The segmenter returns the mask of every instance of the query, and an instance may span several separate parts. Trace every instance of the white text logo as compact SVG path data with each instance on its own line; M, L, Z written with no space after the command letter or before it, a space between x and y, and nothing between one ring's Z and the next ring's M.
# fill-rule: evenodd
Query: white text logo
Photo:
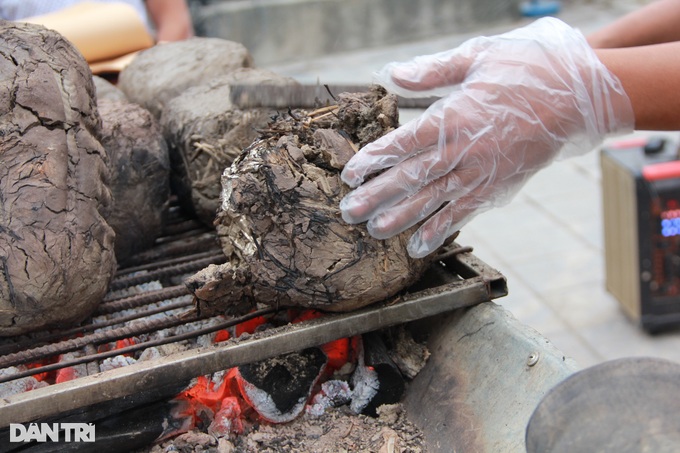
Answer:
M20 424L10 424L10 442L29 442L33 441L40 442L57 442L61 440L65 442L95 442L95 428L94 424L82 423L32 423L27 426Z

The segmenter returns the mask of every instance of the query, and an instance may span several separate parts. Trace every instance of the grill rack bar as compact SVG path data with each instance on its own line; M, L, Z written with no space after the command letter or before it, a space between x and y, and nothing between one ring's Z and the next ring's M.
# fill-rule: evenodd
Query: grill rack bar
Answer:
M447 258L442 264L458 273L462 278L447 284L406 295L399 300L374 305L354 312L330 315L296 324L273 328L247 339L230 340L211 347L196 348L157 359L143 362L10 396L0 401L0 427L5 427L12 423L24 423L76 409L140 393L152 386L166 388L184 380L188 381L192 378L325 343L337 339L356 335L478 304L508 294L505 278L473 255L463 251Z
M176 335L157 340L153 340L138 344L132 345L114 350L99 353L94 352L86 356L74 359L62 361L58 363L47 365L25 371L14 375L9 378L0 378L0 383L7 382L11 380L31 376L37 373L49 372L58 370L63 368L70 367L102 360L120 355L132 353L145 349L190 339L234 326L241 323L257 317L271 314L276 312L276 308L267 308L236 318L225 321L219 324L194 330L194 331Z
M435 287L413 288L410 294L351 313L330 314L321 318L281 327L272 328L247 338L230 340L211 347L196 348L157 359L142 362L13 395L0 400L0 428L16 423L23 423L143 392L151 385L165 388L174 387L180 381L283 354L348 336L352 336L466 307L506 295L507 287L503 276L474 256L470 247L461 247L454 243L439 258L441 265L434 274L446 275ZM71 351L82 351L84 356L36 368L0 379L0 384L39 373L87 363L87 370L98 370L98 360L163 344L193 339L242 322L247 318L229 319L221 316L198 319L193 310L152 321L141 320L146 316L191 305L181 301L162 308L146 307L152 304L190 295L182 284L128 296L115 293L129 285L136 285L159 279L170 280L185 273L193 272L211 263L225 260L213 231L197 228L196 223L178 217L170 225L171 234L160 239L154 248L136 256L127 268L119 270L114 278L111 290L92 318L127 310L139 312L98 323L90 321L82 326L58 332L41 333L0 342L0 368L56 356ZM187 332L110 351L98 352L96 346L174 326L190 324L200 320L210 320L211 326L194 326ZM275 313L276 309L268 308L264 312L252 313L248 317ZM124 324L133 319L137 320L135 329ZM94 330L121 325L98 333Z
M41 338L40 342L31 341L23 344L19 343L6 345L0 352L0 361L5 360L5 356L31 350L46 344L60 344L65 342L64 338L70 338L78 336L85 333L139 319L144 317L175 310L181 308L190 308L193 304L191 301L170 303L160 308L143 310L130 315L77 327L64 331L57 332ZM6 361L0 368L14 366L24 363L23 355L19 355L16 362ZM154 303L154 298L141 297L145 295L140 295L139 299L147 304ZM68 349L59 349L57 345L55 349L56 354L68 352ZM6 378L0 378L0 383L10 380ZM156 301L163 301L156 296ZM188 293L185 288L184 294ZM109 339L105 343L113 340ZM179 297L174 295L172 298Z
M155 269L139 274L134 273L121 276L114 278L109 287L109 291L115 291L156 280L185 274L197 271L211 264L218 264L223 263L226 259L223 253L219 252L210 256L170 265Z
M133 309L168 299L176 298L190 294L185 285L174 285L176 286L165 287L161 289L147 292L131 296L122 297L103 302L95 311L94 316L98 316L115 313L120 311Z
M156 269L158 268L175 264L180 264L189 261L210 257L223 252L215 244L206 251L198 252L193 254L189 254L179 257L165 259L123 268L117 271L114 278L119 278L129 274Z

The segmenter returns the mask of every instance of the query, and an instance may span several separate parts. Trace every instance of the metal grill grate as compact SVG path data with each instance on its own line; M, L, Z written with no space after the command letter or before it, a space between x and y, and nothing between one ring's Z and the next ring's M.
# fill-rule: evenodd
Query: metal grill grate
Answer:
M339 338L356 335L461 308L506 295L505 277L473 256L470 249L453 244L417 285L399 298L350 313L334 314L296 324L273 328L249 337L206 346L195 340L255 317L275 313L274 307L238 318L222 317L198 318L193 310L192 298L182 282L184 276L225 260L214 233L177 215L153 249L138 255L130 266L118 272L111 284L109 293L90 320L75 328L8 339L0 342L0 371L28 364L45 363L23 371L0 374L0 386L37 374L85 364L88 371L87 376L13 395L0 400L0 427L37 420L100 403L128 397L153 388L173 387L194 377L317 345ZM186 350L158 358L100 372L99 364L106 359L172 343L182 343ZM133 337L145 340L113 350L100 350L101 346ZM57 362L49 360L67 353L77 353L75 357ZM171 333L159 335L169 329L176 329Z

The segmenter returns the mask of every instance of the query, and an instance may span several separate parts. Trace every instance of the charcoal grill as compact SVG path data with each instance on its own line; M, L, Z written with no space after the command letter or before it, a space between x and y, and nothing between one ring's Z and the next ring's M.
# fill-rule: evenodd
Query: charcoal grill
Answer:
M198 318L192 308L192 299L182 282L183 277L211 264L217 264L226 260L213 233L194 221L183 219L178 208L172 209L174 219L169 223L165 234L152 249L135 257L132 263L118 272L111 284L109 293L91 320L75 328L8 339L0 341L0 369L41 361L69 352L77 352L79 357L4 376L0 380L1 385L38 373L84 364L92 374L0 399L0 429L12 423L25 423L63 415L114 402L119 408L142 404L160 396L175 394L195 377L314 346L333 340L437 315L507 295L506 278L473 255L470 248L454 243L446 249L420 282L399 297L351 313L331 314L317 319L270 329L252 337L209 346L197 346L185 351L103 372L98 372L100 360L172 342L185 342L275 310L270 308L236 319L220 317ZM110 351L96 352L100 345L182 325L183 333ZM138 288L150 282L160 282L163 287L128 295L124 292L131 287ZM126 314L103 322L95 320L101 315L118 313L124 310ZM151 305L168 299L172 300L161 308Z

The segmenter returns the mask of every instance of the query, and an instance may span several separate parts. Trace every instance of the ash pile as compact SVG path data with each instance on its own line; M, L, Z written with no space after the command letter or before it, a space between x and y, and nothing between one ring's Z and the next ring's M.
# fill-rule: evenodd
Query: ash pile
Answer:
M240 336L333 312L345 312L397 296L421 277L435 258L414 260L405 251L410 230L389 240L373 240L362 225L345 225L337 205L349 189L338 178L344 164L362 146L398 126L397 100L378 86L361 94L338 94L338 104L309 111L241 110L228 102L231 84L295 86L294 80L257 68L243 45L214 38L197 38L144 50L121 74L116 85L92 75L82 56L61 36L40 26L1 22L2 108L0 199L2 218L0 225L0 332L6 347L81 327L102 315L102 306L127 296L114 287L118 274L158 246L172 219L171 199L192 222L197 222L219 252L200 268L173 278L172 285L184 288L169 300L173 318L226 320L264 310L258 324L214 330L193 340L192 347ZM182 443L229 451L241 437L253 451L267 451L266 441L280 446L270 451L291 451L303 445L300 432L277 435L265 428L277 425L309 432L318 444L331 429L311 422L342 405L342 416L372 416L374 421L331 422L346 429L345 435L325 436L325 442L355 448L422 451L420 434L406 422L397 405L406 386L427 358L427 350L403 329L363 335L197 378L169 401L156 442L165 442L168 452ZM109 343L107 360L94 368L76 360L67 372L26 376L19 385L0 384L4 396L69 380L163 355L172 349L135 346L155 336L146 332ZM2 370L3 379L46 364L26 363ZM134 291L163 291L154 281ZM69 351L70 356L46 361L77 359L78 352ZM291 428L302 416L305 428ZM404 435L388 428L400 425Z

